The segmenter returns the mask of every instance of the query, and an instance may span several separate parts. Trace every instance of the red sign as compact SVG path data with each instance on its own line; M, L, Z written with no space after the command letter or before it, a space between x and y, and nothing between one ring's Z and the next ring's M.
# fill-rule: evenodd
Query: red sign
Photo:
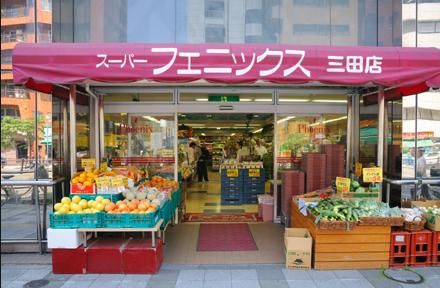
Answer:
M358 47L315 46L228 44L171 44L93 43L52 43L48 44L38 43L19 43L13 50L13 65L14 83L26 83L28 87L42 91L52 91L52 83L66 84L83 83L89 81L123 83L145 80L172 83L182 83L200 80L219 83L253 83L257 81L292 84L316 83L346 85L381 85L387 87L412 87L424 83L429 87L440 87L440 50L435 48Z
M433 138L434 136L434 132L432 131L426 131L422 132L417 132L417 139L429 138ZM405 139L415 139L415 133L413 132L405 132L407 133L402 133L402 138Z

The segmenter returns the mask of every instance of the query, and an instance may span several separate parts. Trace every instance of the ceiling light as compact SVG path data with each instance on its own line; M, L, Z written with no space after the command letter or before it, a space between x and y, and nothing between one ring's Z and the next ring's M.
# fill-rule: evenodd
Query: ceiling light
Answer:
M184 114L179 115L182 117L186 117L186 115Z
M258 115L253 115L253 117L258 118L260 116Z
M252 100L253 99L247 98L240 98L240 102L251 102Z
M308 102L311 100L307 99L279 99L279 102Z
M237 134L233 133L229 136L235 136Z
M312 102L319 103L347 103L347 100L338 100L332 99L334 100L330 99L315 99L317 100L312 100Z
M197 98L196 101L202 102L206 102L209 100L206 98Z
M287 117L286 117L277 121L278 124L292 119L296 118L296 116L289 116Z
M218 127L215 129L219 130L222 128Z
M254 131L251 132L255 134L256 133L257 133L261 132L263 129L264 128L259 128L261 129L258 129Z
M213 116L209 114L205 116L208 118L211 118Z
M153 117L149 116L142 116L143 118L151 121L156 123L160 123L161 122L157 119Z
M347 116L343 116L343 117L336 118L323 121L324 124L333 122L342 120L347 119Z
M205 133L201 133L201 136L206 136L206 134Z
M272 99L267 99L264 98L260 99L255 99L256 102L272 102Z
M195 123L185 123L186 126L199 127L205 127L205 124Z

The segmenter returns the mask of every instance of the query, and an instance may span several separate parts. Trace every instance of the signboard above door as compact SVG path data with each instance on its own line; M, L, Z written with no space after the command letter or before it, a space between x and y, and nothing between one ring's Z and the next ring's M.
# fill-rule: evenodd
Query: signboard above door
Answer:
M208 95L208 101L211 102L240 102L240 96L238 95Z

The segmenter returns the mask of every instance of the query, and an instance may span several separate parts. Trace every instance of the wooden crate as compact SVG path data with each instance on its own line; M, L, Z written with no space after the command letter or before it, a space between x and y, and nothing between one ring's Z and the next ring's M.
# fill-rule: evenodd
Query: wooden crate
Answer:
M291 215L291 227L300 228L307 228L314 239L312 260L314 268L320 270L347 269L376 269L389 267L389 256L391 227L387 226L358 226L350 231L345 231L341 230L335 231L318 229L311 218L307 217L300 213L296 204L292 200Z

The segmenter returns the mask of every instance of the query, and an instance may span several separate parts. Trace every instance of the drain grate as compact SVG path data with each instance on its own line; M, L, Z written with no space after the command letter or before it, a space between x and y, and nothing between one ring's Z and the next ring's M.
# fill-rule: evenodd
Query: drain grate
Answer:
M46 279L40 279L38 280L33 280L29 282L28 282L22 287L27 288L36 288L43 287L49 284L50 281Z

